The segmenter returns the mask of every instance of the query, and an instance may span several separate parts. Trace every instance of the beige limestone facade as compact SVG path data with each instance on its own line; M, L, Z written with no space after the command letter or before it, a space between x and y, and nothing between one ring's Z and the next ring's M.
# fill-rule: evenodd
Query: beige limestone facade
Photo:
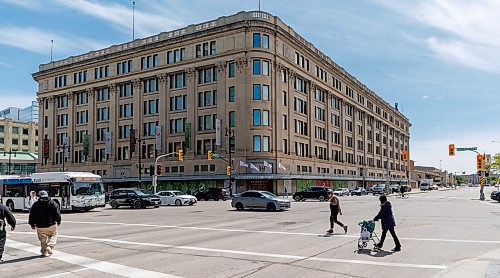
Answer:
M184 161L179 161L176 156L160 160L164 172L158 177L159 183L195 186L228 185L225 159L206 160L209 149L227 160L230 140L226 128L234 131L234 141L232 170L235 181L233 192L248 189L264 189L281 194L287 185L289 193L313 185L353 187L386 181L401 182L407 179L407 161L402 161L402 150L409 150L409 119L382 99L275 16L264 12L241 12L233 15L99 50L42 65L33 76L38 83L40 144L39 171L61 170L63 158L66 170L93 172L102 175L105 181L114 187L137 182L141 168L141 180L149 182L149 167L155 164L155 157L184 148ZM131 130L135 130L135 147L131 143Z

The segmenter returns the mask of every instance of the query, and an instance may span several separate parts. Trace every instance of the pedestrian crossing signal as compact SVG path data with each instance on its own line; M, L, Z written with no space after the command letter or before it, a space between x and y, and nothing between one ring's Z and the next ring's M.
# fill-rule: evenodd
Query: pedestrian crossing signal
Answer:
M484 159L482 155L478 154L477 157L477 170L479 171L483 171L484 169Z
M208 152L207 158L208 160L212 160L212 155L213 153L210 149Z
M178 152L178 159L179 161L183 161L183 156L184 152L183 154L183 149L179 149Z
M455 145L453 144L449 144L449 156L455 156Z
M226 172L227 176L231 176L231 166L228 165L226 169Z

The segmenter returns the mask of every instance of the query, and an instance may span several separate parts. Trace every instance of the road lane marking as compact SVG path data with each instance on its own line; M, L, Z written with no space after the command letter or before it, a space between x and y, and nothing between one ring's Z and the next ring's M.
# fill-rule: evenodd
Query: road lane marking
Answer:
M267 253L246 251L223 249L208 248L191 246L180 246L156 243L145 243L121 240L108 239L104 238L95 238L79 236L62 235L58 235L58 237L79 240L86 240L90 241L112 243L128 245L145 246L151 247L175 249L215 253L216 253L251 256L254 257L263 257L284 259L308 261L315 261L339 263L344 263L366 265L409 268L430 269L444 270L448 267L445 265L438 265L416 264L403 263L381 262L365 260L337 259L333 258L311 257L303 256L272 253ZM28 234L33 235L36 233L30 232L11 232L17 234ZM142 276L145 277L154 277L152 276Z
M255 230L231 229L218 228L198 227L182 226L149 224L129 223L106 222L86 221L64 221L64 223L83 224L117 225L122 226L130 226L145 227L162 228L179 229L198 230L213 231L226 232L249 233L274 234L283 235L309 236L313 236L318 237L325 236L325 233L316 233L294 232L275 231ZM477 243L496 244L500 244L500 240L478 240L456 239L423 238L409 238L399 237L400 240L419 241L445 242L462 243ZM342 234L336 234L331 237L355 238L359 238L359 234L346 235ZM15 233L22 233L20 232L12 232Z
M62 276L69 274L73 274L79 272L87 270L89 270L89 268L83 268L79 269L71 271L65 271L65 272L52 275L40 277L41 278L50 278Z
M50 258L86 268L124 277L145 277L172 278L177 276L136 268L105 261L98 260L90 258L54 250L54 254ZM40 254L40 247L30 244L9 239L6 244L8 247L36 254ZM29 232L25 232L25 234L31 234L35 235L37 233ZM62 236L58 235L58 237L66 237Z

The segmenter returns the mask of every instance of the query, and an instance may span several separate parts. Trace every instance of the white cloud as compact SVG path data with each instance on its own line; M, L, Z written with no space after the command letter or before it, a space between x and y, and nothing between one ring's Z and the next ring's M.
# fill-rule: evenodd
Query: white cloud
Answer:
M33 27L3 26L0 29L1 44L22 49L33 52L50 56L51 40L54 40L54 53L62 54L86 52L91 50L103 48L105 46L110 44L106 43L102 43L70 35L50 33Z
M500 72L500 27L500 18L499 14L500 8L500 1L494 0L431 0L405 1L373 0L379 4L402 14L432 28L433 34L425 34L427 47L434 53L448 62L459 63L471 67L488 71Z
M27 95L26 92L20 92L4 90L0 92L1 97L1 101L0 110L1 110L8 107L16 107L23 108L31 105L31 102L36 100L37 97L35 92L34 91L32 95Z
M40 10L43 9L44 5L43 5L42 1L36 0L1 0L0 2L4 2L8 4L15 5L19 6L26 9L36 10Z
M115 2L107 3L85 0L53 0L53 1L66 7L77 11L100 19L109 22L124 32L128 33L132 33L132 5L126 6ZM136 38L142 36L146 36L173 29L180 27L184 24L179 20L174 12L176 10L168 7L168 3L164 3L165 9L157 8L143 13L136 4L135 13L135 28Z
M424 100L429 98L427 97L429 96L425 95L421 97L424 99Z

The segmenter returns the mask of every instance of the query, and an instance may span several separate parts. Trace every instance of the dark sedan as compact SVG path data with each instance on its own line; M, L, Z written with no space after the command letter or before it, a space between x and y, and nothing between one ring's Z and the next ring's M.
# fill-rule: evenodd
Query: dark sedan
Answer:
M367 195L368 193L363 187L359 187L355 189L350 192L351 196L357 195L358 196Z
M492 192L491 195L491 199L494 200L499 201L500 203L500 191L496 190Z

